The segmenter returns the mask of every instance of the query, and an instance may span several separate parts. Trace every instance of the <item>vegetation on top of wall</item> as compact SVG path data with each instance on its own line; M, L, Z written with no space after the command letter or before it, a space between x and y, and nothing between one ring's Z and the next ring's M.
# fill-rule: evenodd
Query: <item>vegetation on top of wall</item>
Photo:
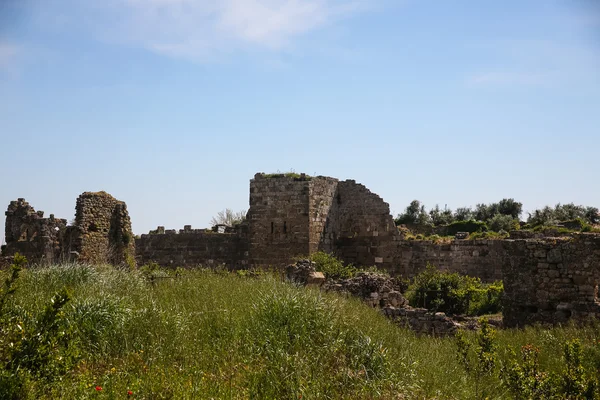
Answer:
M450 224L446 227L446 231L448 235L454 235L459 232L466 232L471 233L480 232L484 232L488 230L488 228L485 222L472 220L466 221L457 221Z
M292 171L291 172L281 173L280 172L267 174L263 173L262 175L263 177L268 179L273 178L281 178L285 177L292 178L295 180L302 181L307 181L312 179L312 177L306 174L297 173Z
M405 294L412 307L422 307L432 311L441 312L453 315L458 314L475 315L494 314L501 311L501 299L503 292L503 285L501 281L488 284L483 284L479 278L438 270L435 266L428 264L425 270L413 278Z
M483 232L476 232L469 235L468 240L499 240L506 239L510 237L509 233L503 230L501 230L498 232L489 231Z

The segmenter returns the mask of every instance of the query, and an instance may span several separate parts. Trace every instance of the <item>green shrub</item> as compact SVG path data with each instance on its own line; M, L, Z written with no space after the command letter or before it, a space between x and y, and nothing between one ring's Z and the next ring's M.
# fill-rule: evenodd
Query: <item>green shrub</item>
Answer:
M495 232L504 231L509 231L519 229L520 225L518 219L515 219L510 215L495 214L491 219L487 221L487 225L490 230Z
M479 315L499 312L501 307L501 298L503 291L502 281L487 285L481 283L481 279L439 270L433 266L428 264L425 270L416 276L408 288L406 295L411 305L415 307L423 307L433 311L440 311L449 314L460 314Z
M72 365L77 353L71 342L72 324L65 318L64 307L72 298L65 287L55 294L40 313L25 312L19 313L15 307L7 308L8 298L14 296L19 273L28 260L17 254L14 258L11 268L11 274L7 279L0 295L0 369L2 373L0 384L2 395L10 398L17 393L26 373L47 380L53 380L65 374Z
M486 395L485 387L491 385L482 385L484 380L489 381L493 378L496 371L498 362L497 351L497 344L495 340L496 332L488 323L485 319L481 323L481 328L477 334L476 340L468 340L462 332L457 333L455 342L457 346L457 352L459 362L470 377L474 380L475 386L475 399L488 398Z
M468 239L471 240L483 239L492 240L496 240L505 239L509 237L510 236L508 232L502 230L498 232L489 232L491 231L483 232L476 232L470 235Z
M521 358L520 361L511 349L512 359L506 362L501 370L500 377L515 399L547 400L558 399L597 399L600 393L596 375L596 366L584 363L581 341L577 339L572 339L565 342L563 346L563 356L564 364L562 370L558 372L550 373L542 370L539 361L540 348L532 345L521 346Z
M351 265L345 265L343 262L332 255L324 252L317 252L310 255L309 259L315 263L316 270L322 272L329 279L345 279L354 276L358 269Z
M459 232L466 232L471 233L480 232L484 232L488 230L487 226L485 222L472 220L466 221L457 221L447 226L446 234L452 236Z

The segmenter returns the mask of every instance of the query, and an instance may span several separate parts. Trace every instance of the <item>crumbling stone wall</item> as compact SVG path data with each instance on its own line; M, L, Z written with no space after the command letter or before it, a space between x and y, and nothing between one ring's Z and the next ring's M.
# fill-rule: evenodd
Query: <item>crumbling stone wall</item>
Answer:
M108 193L102 192L85 192L78 197L76 205L76 211L75 224L77 228L72 237L70 245L78 252L78 260L88 262L107 262L115 264L120 264L125 262L127 258L135 256L135 243L128 211L125 203L116 199Z
M36 211L23 197L10 203L6 212L5 236L6 244L2 251L3 257L12 257L16 252L26 256L31 263L51 263L59 261L63 257L62 240L66 230L67 221L63 219L56 219L52 213L48 219L43 217L44 211Z
M600 282L600 234L578 234L571 238L512 240L502 241L504 251L503 276L505 292L503 304L504 324L509 327L526 325L538 322L555 324L565 322L570 319L581 320L600 317L600 302L598 298L598 286Z
M337 202L338 200L337 193L339 181L335 178L323 177L315 177L309 183L309 243L309 254L322 250L333 253L334 239L333 235L326 233L326 225L336 218Z
M192 229L189 224L178 232L174 230L166 230L162 226L149 234L145 234L136 240L136 248L138 264L147 264L153 262L165 267L183 267L212 266L224 265L229 268L236 269L245 267L247 263L247 242L244 232L247 228L243 225L237 226L231 233L221 233L209 231L202 229Z
M129 256L133 257L135 250L131 224L125 203L117 200L105 192L92 193L87 191L77 199L75 224L68 227L66 219L56 219L53 214L48 218L43 218L43 211L37 212L23 199L11 202L6 213L6 245L2 250L2 257L11 257L17 252L27 257L29 263L53 263L77 259L81 261L95 262L124 263Z
M364 266L376 265L385 269L392 269L397 243L400 239L400 235L395 225L389 209L389 205L363 185L359 184L352 180L339 182L327 222L321 245L321 249L335 254L347 263Z

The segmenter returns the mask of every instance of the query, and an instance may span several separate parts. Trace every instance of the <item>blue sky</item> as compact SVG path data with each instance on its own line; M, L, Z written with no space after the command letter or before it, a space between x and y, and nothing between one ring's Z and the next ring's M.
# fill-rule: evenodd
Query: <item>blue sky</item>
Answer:
M600 2L589 0L472 1L410 0L7 0L0 1L0 206L23 196L36 208L72 220L76 198L81 192L104 190L127 202L136 235L161 225L177 229L186 224L207 228L211 217L224 208L248 209L248 182L256 172L296 171L358 180L385 199L396 215L415 197L431 208L436 204L453 208L514 196L528 210L560 202L600 206L598 154L600 147Z

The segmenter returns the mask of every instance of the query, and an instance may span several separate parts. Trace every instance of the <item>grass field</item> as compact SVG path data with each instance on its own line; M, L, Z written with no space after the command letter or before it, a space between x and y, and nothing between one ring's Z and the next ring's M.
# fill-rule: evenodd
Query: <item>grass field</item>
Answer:
M55 293L66 287L71 297L57 315L55 339L50 338L48 348L40 347L48 356L40 372L17 371L23 386L20 396L32 399L241 399L245 398L286 399L370 398L399 399L449 398L470 399L485 396L492 398L513 398L499 379L475 379L458 360L456 340L452 338L416 337L412 332L399 328L378 313L355 300L289 285L267 276L252 278L224 272L186 271L178 277L149 280L142 272L117 270L109 266L63 265L22 271L16 290L5 306L13 324L20 323L25 334L44 322L39 318ZM511 348L518 352L523 345L532 344L541 348L540 368L558 373L565 367L561 348L568 339L579 338L586 349L594 349L600 336L598 327L566 327L549 330L534 328L496 332L496 341L499 363L508 360ZM598 354L586 350L583 362L592 367ZM11 354L4 339L2 355ZM8 385L10 374L5 371L3 385ZM2 281L9 274L3 270Z

